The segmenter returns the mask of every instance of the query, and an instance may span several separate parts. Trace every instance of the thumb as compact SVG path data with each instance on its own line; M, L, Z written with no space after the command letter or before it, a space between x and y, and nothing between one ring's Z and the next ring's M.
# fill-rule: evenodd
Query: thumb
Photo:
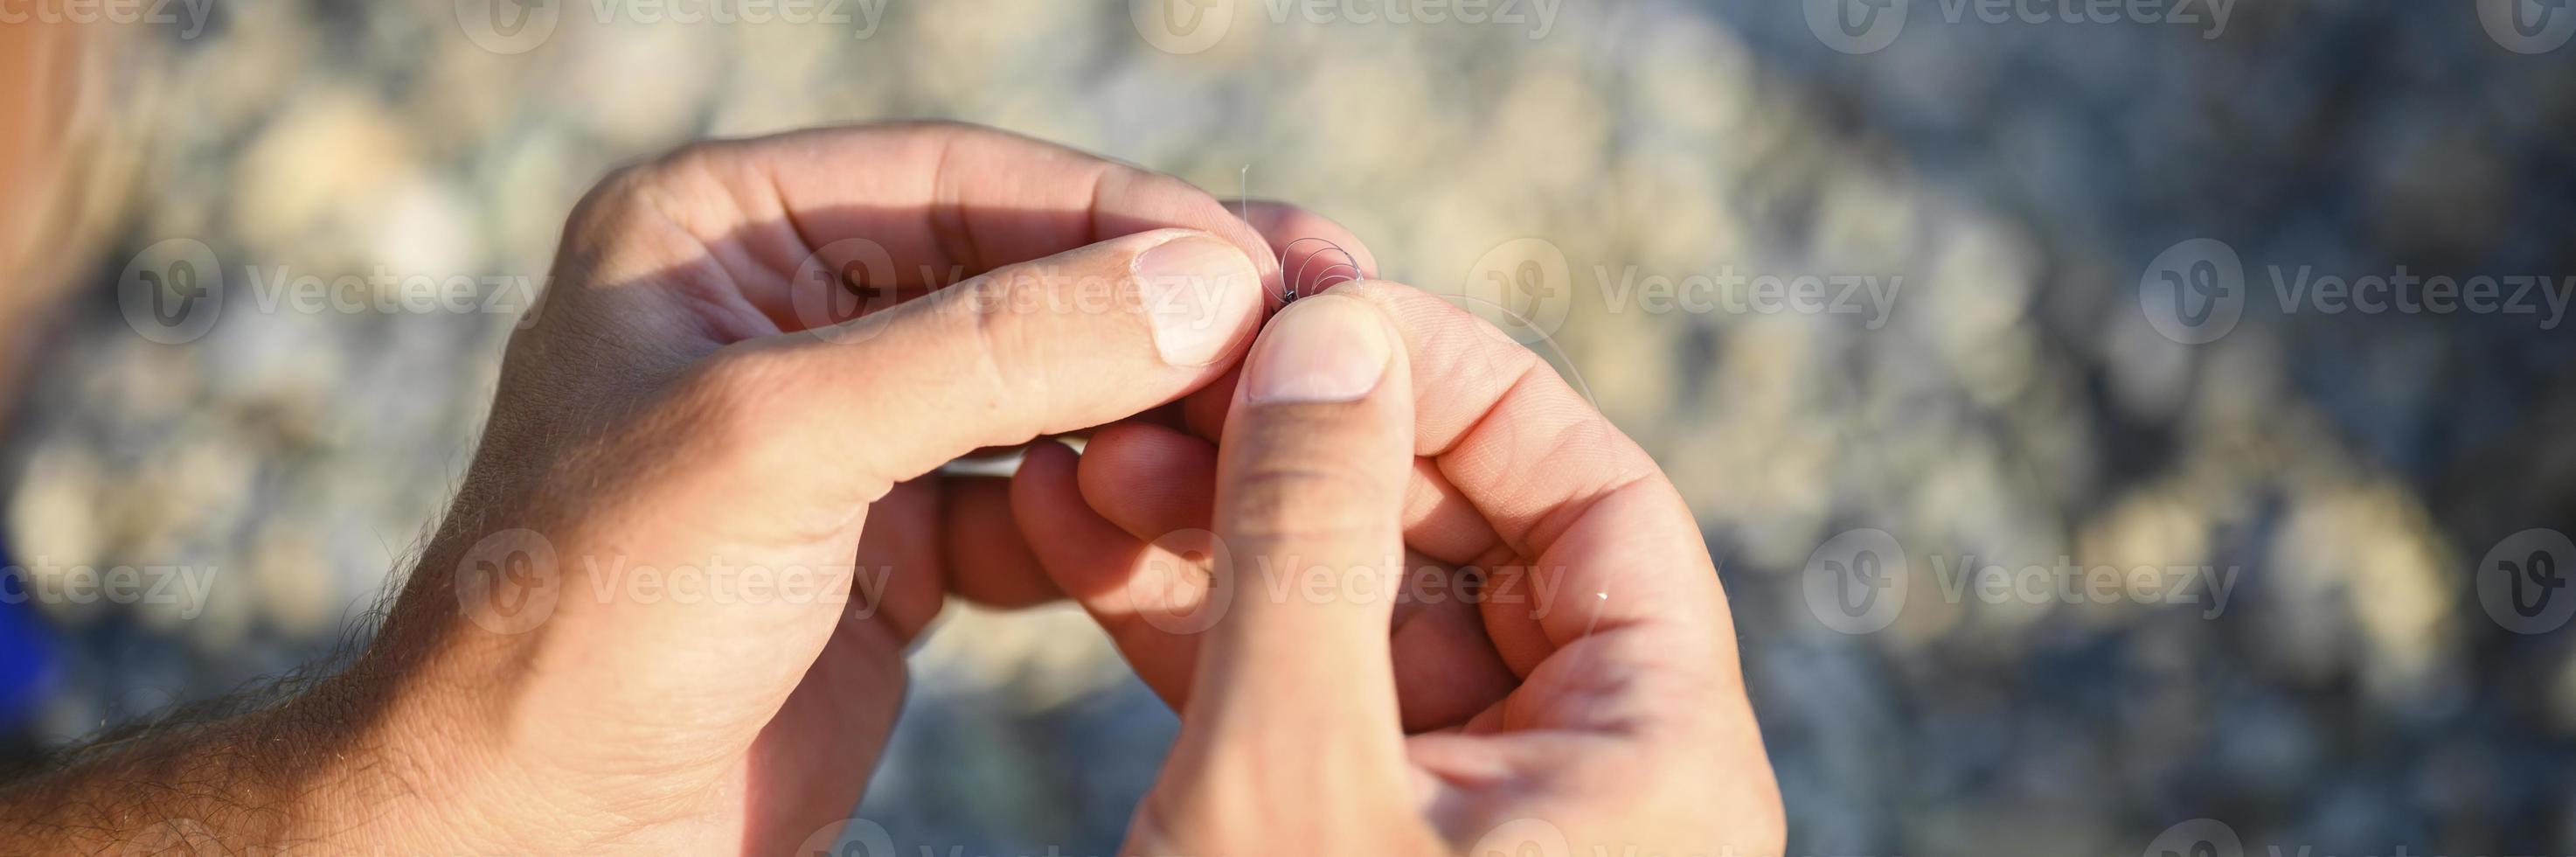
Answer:
M1251 257L1225 240L1193 230L1167 229L1120 237L1034 261L1007 266L909 302L841 324L737 344L706 363L695 382L712 392L709 408L743 429L749 447L781 456L739 471L762 482L763 493L803 503L874 502L892 487L979 448L1013 446L1040 436L1109 423L1173 400L1222 374L1264 306L1259 276Z
M1308 829L1373 826L1410 792L1387 633L1396 586L1402 576L1401 511L1412 464L1413 397L1400 340L1383 314L1365 300L1329 293L1292 303L1264 331L1246 362L1219 448L1215 510L1215 587L1232 589L1204 647L1157 813L1196 814L1171 802L1258 796L1267 806L1199 806L1196 811L1238 821L1277 813Z
M824 592L880 596L888 581L859 579L849 551L872 505L892 488L967 452L1107 422L1159 405L1210 381L1239 350L1262 306L1261 284L1251 258L1228 242L1194 231L1166 230L1127 236L991 272L928 296L824 330L781 335L732 346L694 368L638 429L675 434L656 458L635 463L652 477L649 489L620 493L650 515L584 552L705 563L711 551L737 566L817 569ZM709 675L671 668L673 664L722 663L723 681L783 696L801 676L845 613L837 600L816 598L637 600L586 587L602 597L564 599L549 628L581 643L585 665L621 678L620 691L648 701L704 692ZM511 596L461 595L474 605ZM775 705L776 698L752 696L750 705ZM478 546L467 561L498 550Z

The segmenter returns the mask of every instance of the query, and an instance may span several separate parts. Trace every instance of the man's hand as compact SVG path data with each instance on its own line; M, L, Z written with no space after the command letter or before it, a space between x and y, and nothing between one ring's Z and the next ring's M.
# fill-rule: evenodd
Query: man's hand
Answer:
M1096 511L1021 516L1034 548L1061 585L1102 621L1137 670L1184 713L1181 739L1132 829L1128 853L1322 854L1521 853L1779 854L1784 833L1776 787L1744 692L1727 604L1691 514L1652 462L1528 351L1444 301L1399 285L1369 281L1292 304L1266 327L1236 377L1192 397L1187 431L1130 423L1097 434L1079 459L1058 446L1034 448L1013 489L1024 510L1062 510L1081 497Z
M1206 194L1178 180L993 131L936 124L833 129L695 146L609 177L571 217L539 318L511 341L485 437L458 496L371 647L347 672L268 710L115 748L0 799L0 851L87 850L158 839L241 852L274 845L329 852L784 853L845 816L856 802L900 706L903 646L930 622L948 592L1010 605L1057 595L1017 534L1005 480L939 475L953 457L1110 422L1165 404L1220 377L1247 344L1280 272L1264 235ZM1271 205L1259 217L1278 225L1310 219Z

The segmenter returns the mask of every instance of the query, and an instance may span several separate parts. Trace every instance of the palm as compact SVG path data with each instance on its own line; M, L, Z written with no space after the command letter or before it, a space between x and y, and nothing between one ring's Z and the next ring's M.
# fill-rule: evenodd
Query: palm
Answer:
M494 497L532 497L595 486L547 486L554 464L586 455L597 439L656 406L692 372L729 345L843 323L1002 266L1039 259L1126 234L1167 227L1197 227L1257 248L1260 238L1211 198L1183 183L1017 137L955 126L931 124L819 130L760 140L699 145L612 177L586 198L570 224L541 321L515 335L503 372L499 402L544 402L544 407L494 409L475 478ZM762 474L745 474L749 490L670 492L705 502L662 517L661 535L617 547L641 565L707 563L710 544L734 565L849 571L850 603L675 606L699 627L682 649L652 661L651 704L622 706L621 718L676 746L700 748L677 779L702 785L681 801L705 845L769 853L803 842L819 820L841 819L855 803L898 710L904 686L902 648L933 620L948 593L1010 605L1053 594L1013 527L1005 481L925 473L861 509L763 508ZM631 767L632 747L598 739L580 754ZM781 527L737 527L764 519L794 522Z

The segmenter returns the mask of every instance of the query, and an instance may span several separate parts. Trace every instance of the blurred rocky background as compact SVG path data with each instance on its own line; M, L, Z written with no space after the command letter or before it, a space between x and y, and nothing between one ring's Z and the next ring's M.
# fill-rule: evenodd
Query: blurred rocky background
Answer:
M2215 819L2246 848L2335 854L2576 853L2576 593L2534 617L2493 606L2535 551L2576 569L2563 534L2576 529L2576 336L2549 311L2359 312L2306 292L2285 303L2272 275L2548 275L2561 299L2576 268L2576 9L2504 2L2027 3L1997 20L1952 0L1433 2L1450 20L1394 22L1377 1L1222 0L1194 30L1141 3L822 1L809 5L429 1L146 5L169 18L92 27L113 45L84 57L68 186L39 220L56 231L10 288L61 299L15 316L24 376L5 453L7 551L22 580L140 564L209 569L203 598L0 604L0 637L23 692L8 753L38 753L180 702L236 692L364 637L369 611L443 504L471 448L520 288L541 281L568 205L608 167L699 137L928 115L992 124L1328 213L1368 240L1389 277L1460 295L1551 355L1666 466L1698 512L1731 594L1756 702L1786 794L1794 854L2045 855L2152 853L2185 821ZM1176 724L1077 614L956 612L920 651L908 715L861 815L902 843L972 854L1109 854ZM495 311L262 307L260 286L300 277L471 279ZM176 346L145 337L117 287L176 254L220 272L221 317ZM2242 270L2236 311L2180 330L2157 289L2196 238L2223 244ZM2012 584L2056 568L2148 570L2143 589L1982 593L1988 567ZM1858 614L1833 598L1857 542L1905 586ZM1760 282L1823 281L1820 304L1767 300ZM771 21L677 22L670 10L758 9Z

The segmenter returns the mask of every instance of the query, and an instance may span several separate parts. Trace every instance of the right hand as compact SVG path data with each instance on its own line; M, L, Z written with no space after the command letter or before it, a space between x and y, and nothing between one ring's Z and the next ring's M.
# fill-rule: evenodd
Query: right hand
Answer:
M1126 853L1332 854L1507 853L1779 854L1785 833L1779 797L1743 684L1728 607L1692 514L1653 462L1529 351L1440 299L1399 285L1365 281L1294 303L1268 324L1238 373L1192 398L1187 431L1131 422L1100 433L1081 456L1046 443L1033 450L1014 486L1014 502L1058 513L1018 519L1042 565L1104 625L1139 673L1182 712L1182 735L1135 822Z

